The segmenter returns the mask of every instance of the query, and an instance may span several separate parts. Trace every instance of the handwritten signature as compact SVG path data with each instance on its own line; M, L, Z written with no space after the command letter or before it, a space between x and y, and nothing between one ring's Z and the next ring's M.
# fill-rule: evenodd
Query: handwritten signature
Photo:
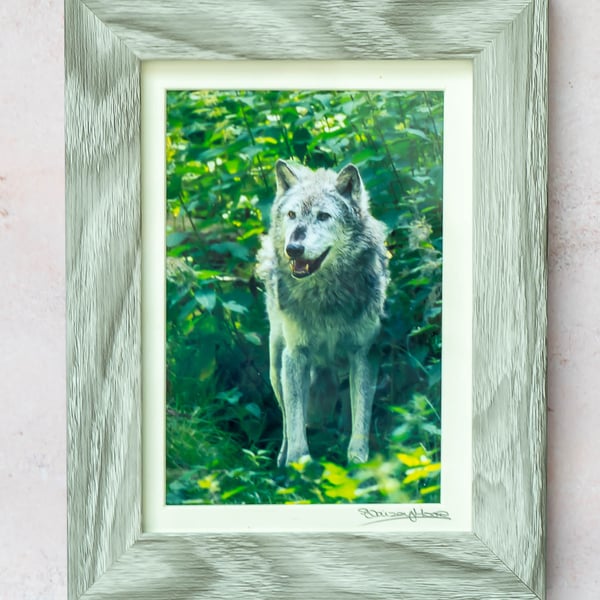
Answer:
M387 521L400 520L407 520L413 523L423 519L451 520L449 512L444 510L428 511L414 508L409 511L393 511L379 510L367 508L359 508L358 511L368 522L363 525L368 525Z

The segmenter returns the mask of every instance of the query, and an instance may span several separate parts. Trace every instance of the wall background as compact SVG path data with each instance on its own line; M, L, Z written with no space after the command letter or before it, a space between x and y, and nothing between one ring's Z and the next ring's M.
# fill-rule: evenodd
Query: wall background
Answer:
M0 263L0 600L66 599L65 303L63 119L63 0L22 0L0 3ZM600 60L600 3L596 0L550 0L550 100L548 409L548 600L597 600L600 596L600 423L600 187Z

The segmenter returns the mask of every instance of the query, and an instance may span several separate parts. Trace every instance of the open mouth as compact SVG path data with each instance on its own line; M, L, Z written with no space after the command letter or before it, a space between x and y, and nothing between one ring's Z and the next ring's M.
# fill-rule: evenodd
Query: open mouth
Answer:
M303 278L312 274L318 270L322 264L330 249L328 247L320 256L315 259L310 260L301 258L294 258L290 259L290 268L292 275L296 278Z

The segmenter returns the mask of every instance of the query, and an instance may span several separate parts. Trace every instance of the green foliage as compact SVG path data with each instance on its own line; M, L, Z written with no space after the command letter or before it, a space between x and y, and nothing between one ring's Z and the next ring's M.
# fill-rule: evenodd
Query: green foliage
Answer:
M439 92L180 91L167 94L167 503L439 502L441 424L440 420L443 94ZM314 461L278 470L274 462L281 439L281 418L268 378L268 331L263 292L253 273L261 236L268 228L269 209L275 193L274 164L278 158L293 158L311 167L339 168L350 161L358 167L371 198L372 213L389 228L391 284L388 291L387 312L379 344L382 359L373 416L371 447L373 459L365 465L344 465L348 417L342 409L321 429L308 432Z

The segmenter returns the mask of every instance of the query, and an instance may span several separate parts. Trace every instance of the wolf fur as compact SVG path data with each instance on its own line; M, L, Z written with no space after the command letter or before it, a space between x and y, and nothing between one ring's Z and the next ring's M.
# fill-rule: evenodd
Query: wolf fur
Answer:
M306 431L306 422L309 400L337 393L335 370L339 366L348 367L352 429L347 454L349 461L362 462L368 460L370 423L378 366L371 352L383 314L388 275L384 225L370 214L368 196L357 168L350 163L338 173L320 168L315 171L294 163L278 160L276 164L277 192L271 211L271 225L258 256L258 276L265 282L267 307L270 324L270 380L283 416L283 440L278 459L278 465L289 464L309 455Z

